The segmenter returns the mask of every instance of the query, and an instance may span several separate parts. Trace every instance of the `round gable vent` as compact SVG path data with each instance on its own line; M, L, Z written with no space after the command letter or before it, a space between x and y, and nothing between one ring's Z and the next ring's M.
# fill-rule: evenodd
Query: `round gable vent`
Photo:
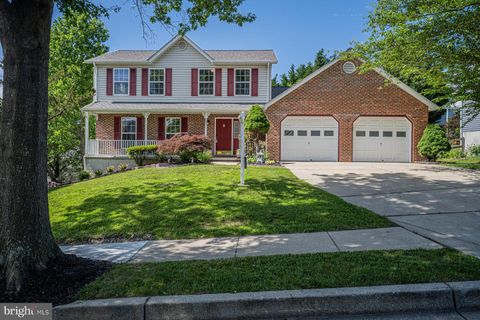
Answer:
M185 50L187 47L187 43L184 41L180 41L178 44L178 48L181 50Z
M353 62L349 61L348 61L343 64L343 71L347 74L351 74L355 72L356 68L355 64Z

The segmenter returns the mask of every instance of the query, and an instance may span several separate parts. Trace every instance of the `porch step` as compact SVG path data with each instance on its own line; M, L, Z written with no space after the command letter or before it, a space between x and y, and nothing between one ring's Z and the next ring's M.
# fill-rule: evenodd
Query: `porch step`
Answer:
M212 161L219 162L239 162L240 160L239 158L231 156L214 156L213 158L212 156Z

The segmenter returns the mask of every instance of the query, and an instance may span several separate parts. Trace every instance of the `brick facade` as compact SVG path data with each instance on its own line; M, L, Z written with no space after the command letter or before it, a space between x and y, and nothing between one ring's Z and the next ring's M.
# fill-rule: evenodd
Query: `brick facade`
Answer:
M266 113L270 123L270 129L267 136L267 146L270 159L280 160L280 147L281 123L288 116L332 116L339 122L339 161L348 162L353 160L353 123L359 116L404 116L412 123L412 149L413 161L422 160L417 151L416 146L428 122L428 107L423 103L396 85L391 83L386 84L386 79L375 71L370 71L364 74L355 73L351 74L344 73L342 69L343 61L339 61L268 107Z
M158 117L188 117L188 133L197 135L198 134L203 135L205 131L204 126L204 116L201 114L149 114L147 127L148 130L147 139L152 140L157 140L158 136ZM114 117L118 116L123 117L143 117L143 114L98 114L98 118L96 124L96 139L103 140L114 140ZM215 117L229 118L227 117L237 118L239 114L230 114L226 115L214 114L210 114L208 118L207 135L212 141L212 145L215 141L214 137L215 123Z

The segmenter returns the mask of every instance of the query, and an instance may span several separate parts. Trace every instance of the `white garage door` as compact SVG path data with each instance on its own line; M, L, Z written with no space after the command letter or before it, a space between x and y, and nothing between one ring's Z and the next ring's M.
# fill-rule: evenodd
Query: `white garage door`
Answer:
M353 161L394 162L411 162L411 124L405 117L360 117L354 122L353 153Z
M294 160L295 161L338 161L338 123L333 117L320 117L310 116L308 117L292 116L287 118L282 122L281 133L281 159L284 161Z

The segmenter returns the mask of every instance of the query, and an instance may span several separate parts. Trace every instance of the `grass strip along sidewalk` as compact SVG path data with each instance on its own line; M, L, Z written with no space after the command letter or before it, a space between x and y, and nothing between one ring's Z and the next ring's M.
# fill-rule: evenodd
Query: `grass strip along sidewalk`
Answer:
M164 169L154 168L139 169L82 182L50 190L49 201L52 229L57 240L61 243L76 243L107 240L120 241L134 239L170 239L203 238L243 235L292 233L362 229L394 226L388 220L368 210L348 203L338 197L314 187L296 177L287 169L280 167L249 167L246 172L247 187L239 188L239 169L235 166L209 165L192 165Z
M77 296L78 299L93 299L121 297L173 295L283 290L403 284L472 280L480 280L480 260L450 249L426 250L407 250L329 253L254 257L220 260L130 264L115 265L113 269L83 288Z

